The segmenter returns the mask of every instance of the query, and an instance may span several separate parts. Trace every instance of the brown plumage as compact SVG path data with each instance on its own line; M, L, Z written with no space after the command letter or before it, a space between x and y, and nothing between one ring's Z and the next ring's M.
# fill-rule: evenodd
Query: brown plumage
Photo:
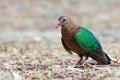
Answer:
M77 64L77 65L81 65L85 63L84 62L89 58L87 57L92 57L94 59L98 61L98 63L105 64L109 64L111 60L107 55L108 54L105 54L102 50L102 49L101 47L99 52L102 51L99 55L100 56L102 56L98 58L98 54L94 54L95 52L95 51L90 53L89 55L87 50L84 46L80 46L76 41L74 35L81 31L81 28L73 23L71 19L69 17L65 16L62 16L58 18L59 23L58 24L56 28L60 26L62 26L61 32L62 36L61 40L64 47L66 51L72 54L72 52L73 52L77 53L80 58L80 59ZM83 56L87 58L84 60L82 60L83 58ZM102 59L106 59L104 61L106 62L102 62Z

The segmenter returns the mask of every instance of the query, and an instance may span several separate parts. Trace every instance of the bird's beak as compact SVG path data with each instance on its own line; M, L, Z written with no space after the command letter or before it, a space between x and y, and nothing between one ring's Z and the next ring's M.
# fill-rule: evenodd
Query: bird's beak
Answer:
M62 25L58 24L57 24L56 28L57 28Z
M59 21L56 27L57 28L61 26L61 22Z

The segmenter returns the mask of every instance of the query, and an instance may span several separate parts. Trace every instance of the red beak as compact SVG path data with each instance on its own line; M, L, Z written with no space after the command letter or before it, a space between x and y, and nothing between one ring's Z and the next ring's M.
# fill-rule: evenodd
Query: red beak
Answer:
M60 26L62 25L58 24L57 23L56 29Z

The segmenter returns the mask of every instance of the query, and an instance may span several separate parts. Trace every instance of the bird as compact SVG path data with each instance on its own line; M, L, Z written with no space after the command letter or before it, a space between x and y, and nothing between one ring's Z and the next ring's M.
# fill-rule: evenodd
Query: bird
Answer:
M74 52L75 54L76 52L79 57L80 58L75 67L76 68L85 66L86 63L89 57L90 57L94 60L97 61L98 64L103 65L109 65L111 62L111 60L109 56L104 52L100 43L98 40L90 30L85 27L81 26L79 26L75 24L74 23L70 17L66 16L60 16L58 19L58 23L56 27L57 28L61 26L61 36L62 34L61 41L63 46L66 51L71 54Z

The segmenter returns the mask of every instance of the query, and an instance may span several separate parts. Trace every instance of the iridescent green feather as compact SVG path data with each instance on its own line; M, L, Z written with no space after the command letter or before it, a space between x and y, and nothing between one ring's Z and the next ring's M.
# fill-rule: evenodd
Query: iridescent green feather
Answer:
M75 34L75 38L77 42L80 46L84 46L85 49L89 52L94 51L100 48L101 48L101 46L99 42L91 32L87 29L83 27L79 27L81 28L79 32L80 33Z

